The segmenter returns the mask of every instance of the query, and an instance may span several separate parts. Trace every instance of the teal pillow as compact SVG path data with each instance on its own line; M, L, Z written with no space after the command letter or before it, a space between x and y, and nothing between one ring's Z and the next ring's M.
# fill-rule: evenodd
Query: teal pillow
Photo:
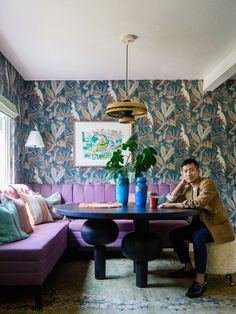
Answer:
M18 214L14 201L9 201L3 204L0 204L0 244L4 244L13 242L27 238L29 236L25 232L21 230L20 225L19 217Z
M52 216L53 220L58 220L63 219L63 216L60 215L53 211L53 206L61 204L62 200L61 194L58 191L47 198L44 198L45 201Z
M166 202L166 196L164 195L160 195L158 199L158 205L159 205Z

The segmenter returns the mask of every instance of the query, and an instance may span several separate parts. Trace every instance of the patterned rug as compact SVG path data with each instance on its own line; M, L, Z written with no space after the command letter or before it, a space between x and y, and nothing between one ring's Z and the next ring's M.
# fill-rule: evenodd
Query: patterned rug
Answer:
M228 282L223 276L217 276L209 275L208 282L207 291L203 297L196 299L190 299L185 297L185 293L191 283L191 279L174 279L166 277L168 272L177 269L181 266L178 261L173 258L171 254L164 252L161 259L150 262L149 264L148 287L143 289L135 287L135 277L132 270L133 269L132 262L123 258L112 258L107 260L106 268L107 280L94 280L94 265L92 260L87 260L75 258L61 262L56 267L47 280L43 290L44 300L44 309L39 313L80 313L84 314L105 313L196 313L236 313L236 287L229 287ZM14 289L2 289L0 292L0 313L3 314L9 313L13 314L24 313L38 313L34 308L34 303L30 289Z

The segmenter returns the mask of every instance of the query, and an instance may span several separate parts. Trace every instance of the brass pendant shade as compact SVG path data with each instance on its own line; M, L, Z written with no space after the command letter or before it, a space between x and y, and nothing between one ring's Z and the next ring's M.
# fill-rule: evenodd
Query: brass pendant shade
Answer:
M128 97L128 46L129 42L132 42L138 37L134 35L124 35L122 40L126 45L126 79L125 83L126 91L126 97L123 101L119 102L114 102L108 105L106 109L106 114L111 117L114 118L118 119L119 123L130 124L136 123L135 122L135 118L140 118L146 116L147 112L147 108L145 104L140 103L131 101Z
M135 102L131 102L128 98L121 102L115 102L108 105L107 107L106 114L114 118L118 118L119 119L119 123L128 123L132 124L135 122L135 118L139 118L145 116L147 112L147 108L146 108L145 104Z

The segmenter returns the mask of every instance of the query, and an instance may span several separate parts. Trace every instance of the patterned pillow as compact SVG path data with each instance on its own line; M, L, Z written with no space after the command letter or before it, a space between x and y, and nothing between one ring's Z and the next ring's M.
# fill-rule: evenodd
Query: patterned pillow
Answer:
M42 223L54 221L49 211L46 203L43 197L39 194L27 194L20 192L19 192L21 199L25 202L27 211L32 225L37 225Z
M2 204L7 202L12 201L15 203L17 210L19 218L20 223L20 227L25 233L29 233L33 232L33 230L32 225L31 225L24 201L20 199L12 199L4 194L2 194L1 197Z
M53 220L58 220L63 219L63 216L60 215L53 211L53 206L56 205L61 204L62 202L62 197L60 193L58 192L57 192L53 194L47 198L45 198L45 201L51 214L53 218Z
M5 187L3 191L3 193L7 196L14 199L18 199L20 198L19 191L29 194L30 190L28 186L24 184L7 184L9 185Z
M5 203L0 205L0 223L1 221L0 228L0 244L10 243L13 242L27 238L28 236L25 232L21 230L20 225L19 217L17 211L15 203L13 201L9 201Z

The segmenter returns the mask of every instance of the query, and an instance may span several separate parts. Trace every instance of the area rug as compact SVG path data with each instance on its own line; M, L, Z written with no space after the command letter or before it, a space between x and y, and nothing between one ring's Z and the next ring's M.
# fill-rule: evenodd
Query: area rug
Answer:
M44 306L40 313L80 313L84 314L105 313L199 313L236 313L236 287L229 287L228 281L222 276L217 276L209 275L208 281L207 290L203 297L196 299L190 299L185 297L185 293L191 283L191 279L173 279L167 277L168 272L177 269L181 266L177 260L173 258L170 253L163 253L162 258L149 263L148 288L139 288L135 286L135 277L132 262L124 258L112 258L107 260L106 267L107 278L104 280L95 280L94 275L94 264L93 260L83 260L76 258L64 261L59 263L49 277L45 284L43 292L44 298ZM3 314L9 313L13 314L24 313L38 313L34 308L34 303L31 292L26 289L9 289L1 291L0 297L0 313Z

